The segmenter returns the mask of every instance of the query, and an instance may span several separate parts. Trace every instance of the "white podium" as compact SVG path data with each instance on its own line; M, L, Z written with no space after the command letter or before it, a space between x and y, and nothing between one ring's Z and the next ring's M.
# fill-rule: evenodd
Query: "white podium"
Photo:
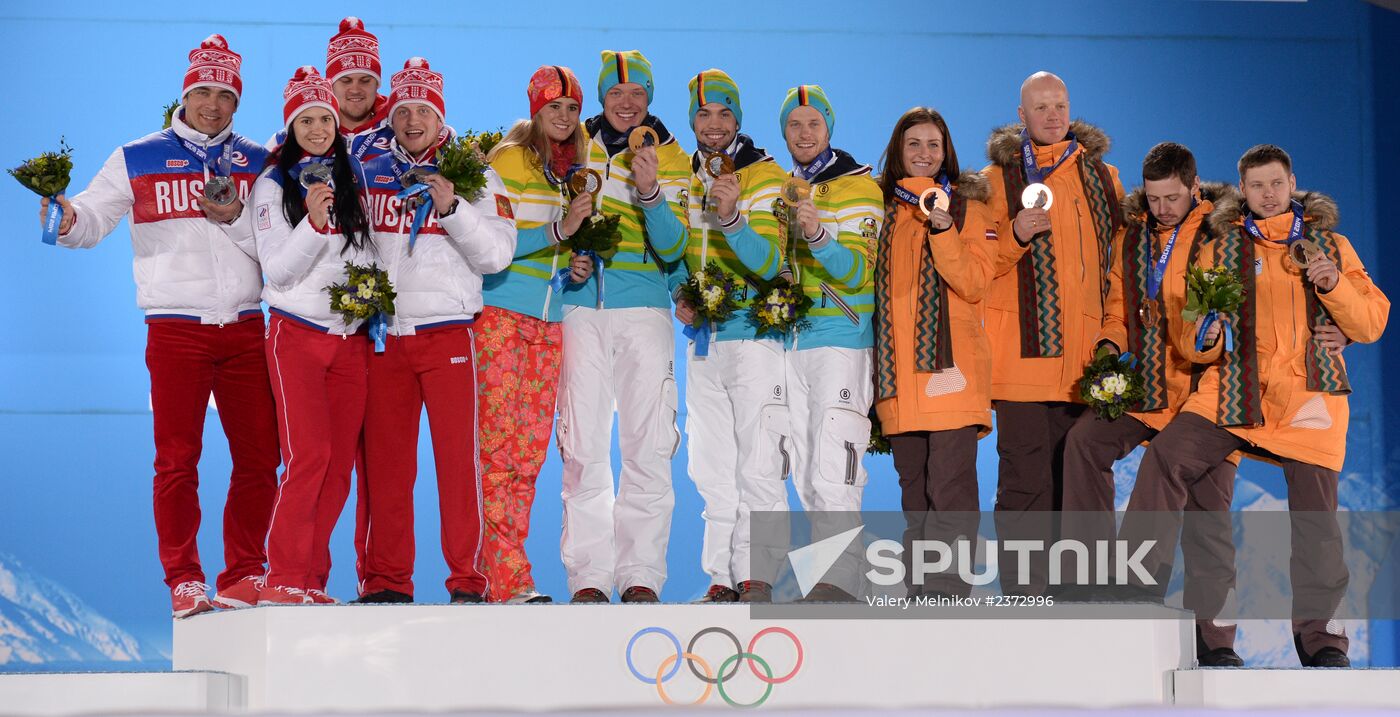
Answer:
M748 606L732 605L421 605L268 607L206 614L175 623L173 665L176 670L208 670L241 675L246 681L246 708L252 711L311 712L660 708L669 701L722 707L755 703L789 709L828 707L1104 707L1170 704L1173 672L1192 665L1193 627L1188 614L1162 609L1160 618L1078 620L1018 617L971 619L849 619L827 606L783 606L782 619L759 618ZM700 678L724 670L717 686Z

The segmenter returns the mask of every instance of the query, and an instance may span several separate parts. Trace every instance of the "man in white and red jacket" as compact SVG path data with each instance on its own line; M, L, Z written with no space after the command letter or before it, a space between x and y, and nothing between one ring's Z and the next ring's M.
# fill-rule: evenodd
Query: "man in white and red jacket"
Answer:
M443 79L423 58L413 57L392 77L389 115L394 134L390 152L364 164L374 242L381 267L386 268L397 295L384 353L371 356L365 435L371 530L361 602L407 602L413 595L414 532L413 489L421 411L427 407L438 484L444 554L450 572L446 585L453 602L481 602L489 586L481 561L483 520L476 440L476 383L472 324L482 308L482 276L500 271L510 264L516 245L516 228L503 180L488 167L485 188L477 197L457 196L451 182L436 173L437 151L454 134L445 123ZM412 242L415 213L398 195L407 185L426 185L420 199L432 199Z
M189 54L190 64L184 78L182 106L169 127L116 149L87 188L70 201L60 195L64 211L58 244L70 248L92 248L108 235L124 216L130 215L138 305L145 310L148 329L146 360L150 375L155 447L154 510L160 557L176 618L212 609L196 545L200 516L197 464L201 453L204 418L212 391L229 444L233 467L224 517L225 568L218 577L216 606L239 607L255 602L265 562L264 541L276 488L279 453L274 407L263 350L262 281L258 261L232 242L222 225L241 221L243 203L267 155L262 147L232 132L231 123L241 93L240 57L215 33ZM230 183L236 196L225 206L203 199L209 182Z

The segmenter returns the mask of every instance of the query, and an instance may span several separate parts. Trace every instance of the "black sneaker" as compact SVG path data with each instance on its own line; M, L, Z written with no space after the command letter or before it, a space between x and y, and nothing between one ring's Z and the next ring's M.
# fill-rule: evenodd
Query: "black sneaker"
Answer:
M359 604L405 604L413 602L413 596L409 594L387 589L370 593L363 594L363 595L351 602Z
M450 594L450 602L453 604L475 604L484 602L484 598L482 594L477 592L470 592L458 589L459 590L452 590Z
M749 580L738 583L739 602L752 603L772 603L772 586L768 583L756 580Z
M695 602L698 603L730 603L739 601L739 594L734 590L724 585L715 584L710 587L705 595Z
M1244 666L1244 661L1231 647L1220 647L1201 653L1198 657L1198 667L1224 667L1231 668Z
M1312 655L1306 666L1310 667L1333 668L1349 668L1351 665L1348 656L1338 648L1329 646L1322 648Z
M571 604L610 603L610 597L600 589L594 588L583 588L573 594L570 600Z
M626 603L660 603L659 599L655 592L649 588L641 586L633 586L624 590L621 596L621 602Z

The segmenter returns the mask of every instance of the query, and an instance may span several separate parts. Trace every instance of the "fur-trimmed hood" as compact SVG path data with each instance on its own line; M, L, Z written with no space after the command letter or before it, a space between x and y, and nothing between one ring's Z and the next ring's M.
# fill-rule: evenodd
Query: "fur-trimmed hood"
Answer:
M1021 157L1023 123L1016 123L996 128L991 133L987 142L987 157L994 164L1004 167L1020 167ZM1076 119L1071 122L1070 129L1077 139L1085 154L1091 159L1103 159L1111 147L1111 140L1104 131L1082 120Z
M1310 227L1321 230L1333 230L1339 222L1339 211L1333 198L1319 192L1309 191L1297 191L1292 194L1292 199L1301 202L1304 208L1305 221ZM1218 202L1209 220L1212 228L1216 233L1221 235L1233 225L1241 222L1246 210L1243 195L1237 190L1230 196Z
M979 172L965 171L960 174L955 183L957 193L970 200L985 202L991 197L990 184L986 176Z
M1122 202L1124 216L1130 221L1141 223L1146 221L1149 209L1146 204L1144 187L1138 187L1126 196ZM1238 189L1233 185L1215 182L1202 182L1200 190L1202 199L1211 201L1217 208L1223 201L1238 195Z

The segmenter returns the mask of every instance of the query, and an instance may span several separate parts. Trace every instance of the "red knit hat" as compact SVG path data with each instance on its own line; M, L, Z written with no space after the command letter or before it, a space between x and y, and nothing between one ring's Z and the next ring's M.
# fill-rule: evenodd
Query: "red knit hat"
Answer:
M297 69L284 88L284 125L289 127L298 114L306 110L315 107L321 107L330 111L338 126L339 122L338 102L332 91L330 83L322 77L314 66L304 66Z
M387 112L391 116L400 105L415 103L427 104L435 110L441 119L445 120L445 102L443 96L443 78L441 74L430 69L428 61L421 57L413 57L405 61L404 69L394 74L391 79L390 105Z
M582 89L573 71L564 66L544 65L537 69L530 79L527 90L530 106L530 116L534 117L544 105L562 97L572 98L581 105L583 100Z
M363 23L359 18L351 16L342 20L339 26L339 32L329 41L325 69L327 79L331 84L344 75L354 73L368 74L382 82L379 54L379 43L376 36L364 29Z
M240 73L241 56L229 49L225 38L218 34L212 34L201 43L199 47L191 51L188 56L190 63L184 78L182 97L195 88L206 87L229 90L239 99L242 85Z

